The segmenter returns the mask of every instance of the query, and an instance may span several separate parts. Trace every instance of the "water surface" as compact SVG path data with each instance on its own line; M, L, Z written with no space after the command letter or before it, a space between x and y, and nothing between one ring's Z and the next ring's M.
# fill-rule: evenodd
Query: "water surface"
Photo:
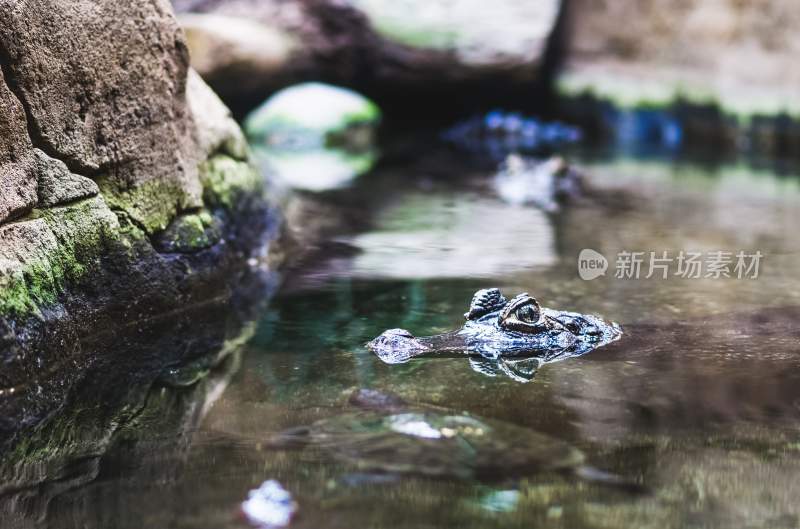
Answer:
M634 527L797 527L800 523L800 326L800 235L800 179L743 164L707 165L689 162L575 155L592 189L556 214L506 204L491 190L489 168L458 153L434 150L388 160L347 190L294 196L288 208L290 225L313 247L287 275L283 290L260 317L227 383L202 392L203 416L180 433L189 440L176 451L170 439L146 434L144 455L126 459L119 447L95 479L57 495L47 510L51 527L101 527L106 520L121 520L116 527L220 528L244 526L236 510L248 491L268 479L278 479L296 498L300 511L292 527L547 527L568 529ZM411 403L522 426L582 450L590 466L642 486L637 492L560 471L503 479L426 478L413 472L375 474L343 462L324 450L279 449L267 442L279 432L351 411L347 401L353 390L364 387L393 392ZM510 295L527 290L546 307L599 314L622 324L626 332L620 341L584 356L542 366L529 383L475 372L466 358L418 359L403 365L385 365L362 345L387 328L402 327L419 336L457 328L475 290L493 285ZM683 251L763 252L758 279L615 278L615 256L622 251ZM577 277L577 255L583 248L592 248L610 259L608 274L588 282Z

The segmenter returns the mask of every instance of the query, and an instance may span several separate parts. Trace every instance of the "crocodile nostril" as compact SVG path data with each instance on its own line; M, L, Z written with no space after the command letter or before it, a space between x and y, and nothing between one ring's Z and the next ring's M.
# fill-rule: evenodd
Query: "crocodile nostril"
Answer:
M597 327L595 326L591 326L584 330L584 333L590 336L599 336L603 334L601 330Z

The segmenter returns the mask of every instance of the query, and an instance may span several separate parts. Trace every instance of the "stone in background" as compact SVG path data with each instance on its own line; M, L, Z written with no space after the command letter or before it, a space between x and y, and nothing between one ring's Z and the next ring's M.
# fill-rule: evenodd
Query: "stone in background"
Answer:
M530 99L529 85L541 78L549 41L561 12L561 0L539 0L535 2L464 0L455 3L439 0L356 0L342 1L320 0L173 0L186 32L193 66L230 106L243 113L259 104L273 91L304 80L322 81L357 89L380 104L389 100L395 105L411 105L418 110L437 107L429 102L440 99L446 108L456 106L461 99L468 103L495 94L522 89Z
M800 110L800 68L796 68L796 59L800 53L800 11L794 0L764 0L745 2L734 0L685 0L678 2L666 2L662 0L569 0L567 17L569 38L561 85L569 92L589 91L623 105L671 103L677 96L699 103L716 102L727 112L738 114L776 114L785 111L796 115Z

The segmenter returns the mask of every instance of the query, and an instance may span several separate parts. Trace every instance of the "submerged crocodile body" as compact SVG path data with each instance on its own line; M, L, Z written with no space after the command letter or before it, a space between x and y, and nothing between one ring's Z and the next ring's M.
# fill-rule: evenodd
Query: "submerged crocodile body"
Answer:
M472 415L464 411L421 404L409 404L398 396L368 389L354 391L349 400L350 406L335 414L305 426L296 427L279 434L269 441L268 445L276 449L315 449L324 457L333 459L360 473L382 474L386 477L405 475L485 480L489 481L520 477L546 471L579 471L583 469L584 453L567 443L540 432L506 422Z
M547 148L579 141L582 135L580 129L558 122L547 122L515 112L508 112L496 110L458 123L445 131L442 136L444 140L458 147L475 152L484 152L500 160L510 153L535 153Z
M405 329L389 329L366 345L386 363L403 363L419 356L445 356L449 355L477 357L478 363L472 367L482 372L492 369L479 361L534 358L538 365L584 354L618 339L623 332L618 324L606 321L596 316L542 308L534 298L525 292L508 301L497 288L479 290L474 296L469 309L465 315L466 321L461 329L437 335L416 338Z
M642 492L642 487L621 477L587 465L582 451L568 443L544 433L500 420L475 416L466 411L430 405L408 403L398 396L372 389L363 388L353 392L343 413L321 419L307 426L294 427L273 437L267 444L272 449L311 449L310 458L316 453L344 464L344 469L354 471L339 478L340 483L351 486L367 483L385 483L403 475L474 480L490 483L514 480L539 473L558 472L596 483L623 488L631 492Z

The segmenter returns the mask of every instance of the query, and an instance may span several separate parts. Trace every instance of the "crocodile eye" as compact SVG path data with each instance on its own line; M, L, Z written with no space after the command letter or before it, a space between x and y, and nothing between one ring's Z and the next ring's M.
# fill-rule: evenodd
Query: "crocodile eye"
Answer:
M541 313L541 309L537 301L532 297L527 294L520 294L508 303L499 316L498 323L502 328L519 332L532 333L542 332Z
M539 311L533 305L527 304L529 305L524 305L517 310L516 315L517 319L524 323L536 323L539 319Z

